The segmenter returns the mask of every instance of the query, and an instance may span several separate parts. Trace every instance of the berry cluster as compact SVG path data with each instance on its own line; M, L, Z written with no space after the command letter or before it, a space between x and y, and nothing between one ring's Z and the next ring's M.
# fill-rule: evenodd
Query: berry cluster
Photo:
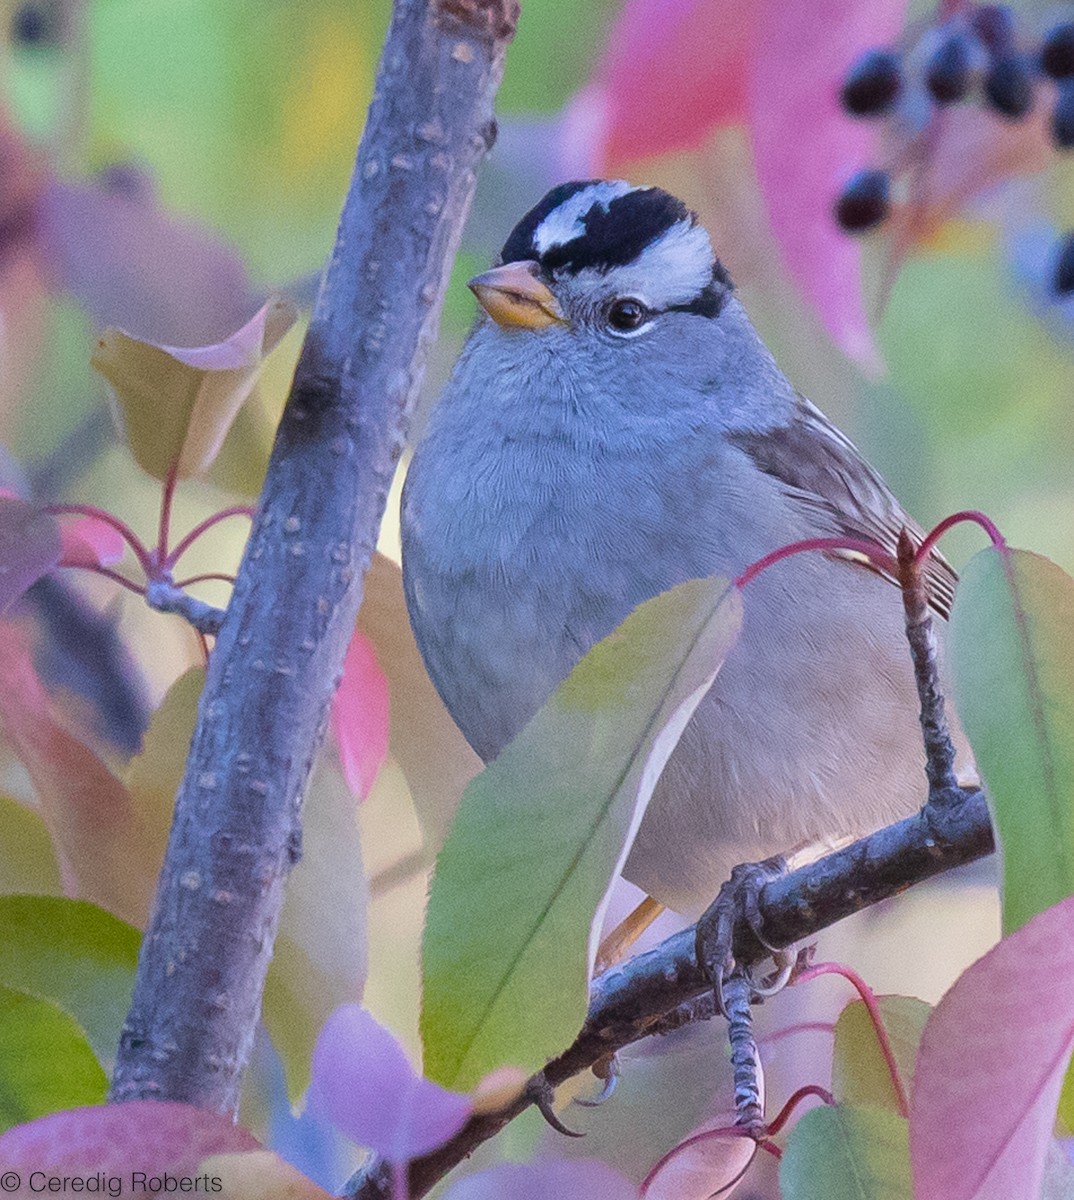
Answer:
M1019 122L1046 96L1052 106L1050 128L1053 143L1058 150L1074 150L1074 20L1062 21L1034 39L1019 32L1011 7L1001 4L968 4L952 17L925 30L906 50L869 49L851 66L843 82L839 99L849 115L865 119L890 118L904 125L913 124L913 114L926 110L929 116L945 106L971 100L982 104L1002 119ZM883 222L891 211L891 171L872 168L858 171L846 184L835 205L835 220L850 233L866 232ZM1072 290L1066 277L1074 273L1069 267L1062 280L1055 278L1055 290Z

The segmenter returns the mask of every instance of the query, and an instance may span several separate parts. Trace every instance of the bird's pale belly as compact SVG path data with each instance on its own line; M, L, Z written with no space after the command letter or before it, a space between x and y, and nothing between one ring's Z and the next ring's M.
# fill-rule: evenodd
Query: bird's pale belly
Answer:
M924 797L923 761L908 652L895 659L883 647L903 648L898 590L865 569L816 557L781 564L746 589L744 633L691 722L659 782L624 874L667 906L694 915L708 904L735 863L793 849L803 843L864 832L911 812ZM621 591L591 592L595 564L587 563L582 587L570 575L542 573L539 560L524 571L453 561L450 579L429 570L417 543L406 561L408 592L422 651L434 681L468 740L488 760L517 732L591 644L608 634L644 595L624 597ZM834 681L819 693L817 679Z

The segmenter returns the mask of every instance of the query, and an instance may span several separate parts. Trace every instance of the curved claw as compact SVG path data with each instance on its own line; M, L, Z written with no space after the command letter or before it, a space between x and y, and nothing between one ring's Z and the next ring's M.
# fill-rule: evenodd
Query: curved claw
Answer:
M605 1061L603 1072L597 1070L602 1064L594 1064L592 1070L595 1077L603 1079L601 1090L594 1096L590 1097L574 1097L574 1103L584 1107L598 1107L605 1103L615 1092L620 1074L619 1062L617 1056L613 1055Z
M546 1081L542 1081L532 1083L529 1092L533 1103L549 1126L562 1135L573 1138L580 1138L585 1136L584 1132L573 1130L563 1124L555 1112L553 1106L554 1091Z
M770 979L763 983L754 983L751 976L751 989L754 995L761 997L769 997L775 995L787 985L797 964L797 956L782 950L773 950L772 955L778 969Z
M715 1006L719 1015L726 1021L730 1021L730 1015L726 1002L724 993L725 973L725 964L721 962L714 962L710 970L713 986L713 991Z

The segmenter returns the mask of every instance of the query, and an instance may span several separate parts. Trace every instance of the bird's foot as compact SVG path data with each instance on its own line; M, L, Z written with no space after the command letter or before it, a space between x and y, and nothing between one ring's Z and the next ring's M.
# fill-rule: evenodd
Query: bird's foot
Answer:
M717 1009L727 1019L728 1013L724 992L724 982L735 968L733 945L736 923L744 918L757 941L771 953L777 968L774 975L758 983L750 981L753 995L771 995L786 985L794 966L795 955L769 945L763 936L759 900L760 892L767 883L785 873L787 869L786 860L777 856L758 863L736 866L714 902L697 922L697 959L712 981Z

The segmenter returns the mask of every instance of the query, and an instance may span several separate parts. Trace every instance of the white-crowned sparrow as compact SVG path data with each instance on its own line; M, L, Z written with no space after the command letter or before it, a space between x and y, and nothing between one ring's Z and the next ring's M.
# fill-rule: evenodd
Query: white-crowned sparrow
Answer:
M788 383L750 323L697 217L661 189L592 181L558 186L517 223L493 269L469 282L485 312L468 341L410 465L402 500L403 574L411 621L430 674L465 737L487 761L513 737L589 647L613 630L637 604L686 579L717 573L732 576L768 552L799 539L837 535L871 539L893 551L901 528L915 528L879 476L841 433ZM898 592L882 575L845 556L809 552L781 562L748 585L743 634L687 728L656 789L623 873L658 901L693 916L711 902L732 865L822 839L859 834L907 814L922 802L925 784L915 691ZM938 556L927 571L936 609L947 612L955 576Z

